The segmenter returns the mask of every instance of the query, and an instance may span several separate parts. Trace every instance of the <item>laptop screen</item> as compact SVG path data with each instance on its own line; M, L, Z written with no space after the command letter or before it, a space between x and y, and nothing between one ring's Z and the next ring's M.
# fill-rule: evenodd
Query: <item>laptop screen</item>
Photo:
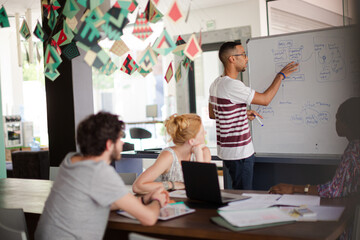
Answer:
M204 163L196 162L182 161L182 167L184 179L184 183L187 196L189 199L196 200L204 201L221 204L222 203L219 184L216 164L212 163Z

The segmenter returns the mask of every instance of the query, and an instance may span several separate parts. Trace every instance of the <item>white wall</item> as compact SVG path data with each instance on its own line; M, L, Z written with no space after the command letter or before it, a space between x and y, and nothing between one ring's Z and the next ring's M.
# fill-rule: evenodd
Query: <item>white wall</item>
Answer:
M197 9L190 12L189 18L186 24L183 20L176 25L166 20L166 28L171 35L186 34L202 31L207 31L206 26L206 22L210 20L215 20L215 30L238 27L245 26L251 26L252 37L256 37L261 36L266 30L266 7L265 0L245 0L238 3L202 9ZM265 18L265 26L264 23L264 16Z
M336 13L338 14L342 14L342 10L343 0L302 0L316 6L318 6L320 7ZM349 0L344 0L347 1Z

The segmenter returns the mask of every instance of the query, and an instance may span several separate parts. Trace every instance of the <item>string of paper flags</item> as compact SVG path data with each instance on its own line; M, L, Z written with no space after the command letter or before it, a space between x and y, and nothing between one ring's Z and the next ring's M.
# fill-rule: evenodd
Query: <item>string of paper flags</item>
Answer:
M84 61L90 66L94 67L104 74L109 75L119 69L110 57L98 43L105 35L110 40L115 40L109 52L121 57L130 50L121 38L125 26L129 23L128 14L133 13L138 7L137 0L119 0L104 14L99 7L105 0L67 0L62 8L58 0L42 0L43 17L47 19L46 23L51 31L47 33L38 21L32 34L42 41L45 46L44 65L44 73L46 77L54 81L60 74L57 69L62 62L62 56L70 60L80 55L78 47L85 51ZM119 70L131 75L137 71L144 77L151 72L153 67L157 64L158 55L167 55L171 53L184 58L175 69L175 81L181 80L181 65L187 70L192 61L202 53L201 46L201 31L199 40L193 33L186 43L180 35L175 43L164 28L159 37L141 53L136 62L130 54L128 54ZM155 7L160 0L149 0L143 12L138 11L132 34L141 40L145 40L154 33L149 23L156 23L165 16ZM173 0L166 15L174 24L184 17L177 0ZM11 26L5 9L3 5L0 10L0 28ZM23 38L27 39L32 35L25 18L19 31ZM174 69L171 61L163 78L168 82L174 77ZM80 10L79 4L87 9L80 19L80 27L77 29L78 21L75 17Z

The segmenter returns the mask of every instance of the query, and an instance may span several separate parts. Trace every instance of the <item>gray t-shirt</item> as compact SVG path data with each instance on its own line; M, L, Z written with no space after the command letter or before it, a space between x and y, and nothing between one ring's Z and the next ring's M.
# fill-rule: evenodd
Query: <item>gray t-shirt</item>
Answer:
M55 182L50 193L39 221L35 235L35 240L68 239L102 239L104 234L108 219L111 204L126 195L128 191L122 180L113 167L107 164L103 161L96 162L91 160L88 160L72 163L70 159L78 153L69 153L65 158L61 165Z

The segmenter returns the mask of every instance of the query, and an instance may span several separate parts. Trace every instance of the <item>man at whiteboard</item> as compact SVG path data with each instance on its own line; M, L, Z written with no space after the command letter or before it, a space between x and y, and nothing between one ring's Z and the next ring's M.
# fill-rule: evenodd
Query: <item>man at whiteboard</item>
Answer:
M232 179L232 189L252 189L253 170L254 160L254 149L249 128L248 119L253 120L255 116L263 118L258 113L252 110L247 110L247 105L254 104L267 106L272 100L280 87L281 81L297 70L298 63L292 62L285 66L275 77L272 83L263 93L259 93L248 87L238 79L238 74L246 70L248 59L244 49L240 42L226 42L220 48L219 53L219 57L224 67L224 73L216 79L210 86L209 109L209 117L216 120L217 140L217 153L219 158L223 160L225 167L229 169L229 172Z

